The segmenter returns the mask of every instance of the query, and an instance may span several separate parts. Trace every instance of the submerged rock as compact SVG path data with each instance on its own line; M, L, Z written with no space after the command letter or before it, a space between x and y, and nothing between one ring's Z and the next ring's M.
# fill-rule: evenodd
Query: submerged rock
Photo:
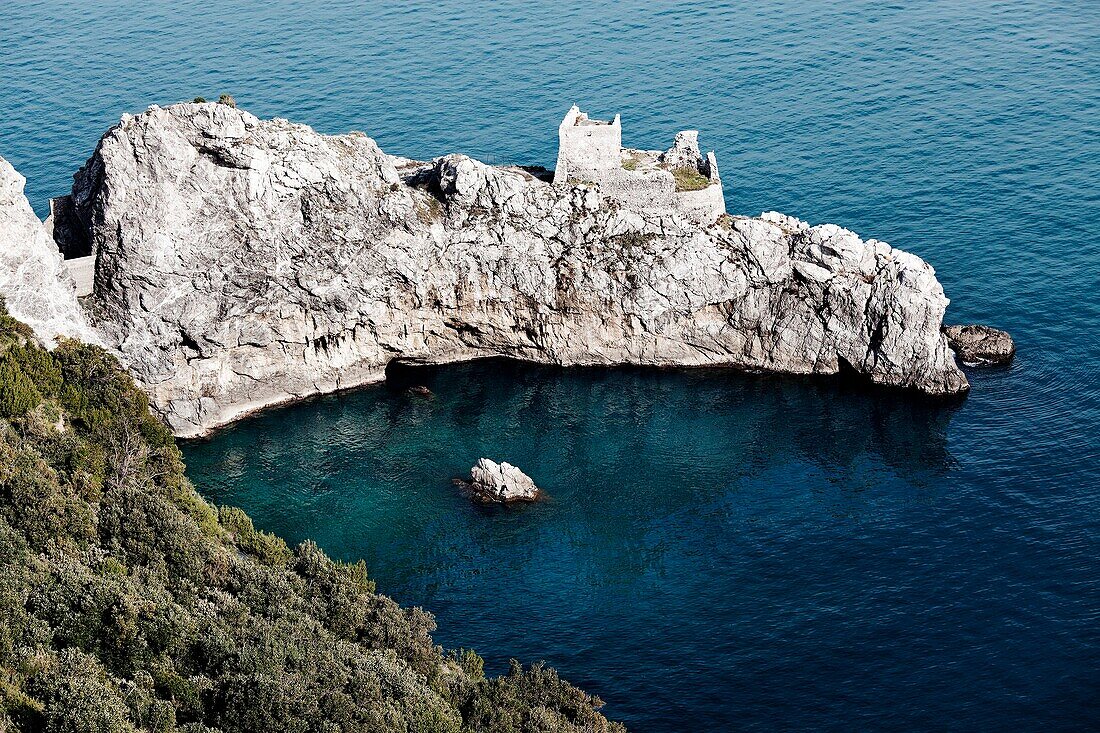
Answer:
M982 325L946 325L943 330L951 347L962 362L968 366L986 366L1009 363L1015 355L1014 341L1007 332Z
M759 218L723 216L709 224L618 202L591 185L552 184L531 175L450 154L427 164L387 155L365 134L327 136L285 120L262 121L242 110L216 104L182 104L125 117L102 138L93 156L75 177L71 201L96 261L96 283L88 304L101 334L147 390L152 403L181 437L199 435L264 405L381 380L394 358L429 364L496 356L563 365L727 366L759 371L830 374L847 364L873 382L944 395L969 388L940 330L947 300L931 266L912 255L833 225L816 226L772 212Z
M471 469L471 481L463 483L472 497L480 501L498 503L523 502L536 501L542 493L532 479L516 467L506 462L497 463L487 458L480 458Z

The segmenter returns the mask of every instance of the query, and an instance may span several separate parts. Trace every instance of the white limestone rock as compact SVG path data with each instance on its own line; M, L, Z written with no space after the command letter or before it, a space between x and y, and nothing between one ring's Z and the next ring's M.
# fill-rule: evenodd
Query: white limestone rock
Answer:
M528 502L537 500L540 496L541 492L532 479L518 468L506 462L497 463L487 458L480 458L471 469L471 480L465 485L472 497L480 501L497 503Z
M32 327L37 337L48 347L53 348L58 337L69 337L92 343L98 342L78 302L74 284L64 269L62 256L42 223L35 214L24 194L25 179L4 159L0 157L0 293L5 299L8 311L15 317Z
M97 325L179 436L196 436L264 405L381 380L390 360L441 363L495 355L562 365L701 365L807 374L835 374L845 363L875 382L945 395L969 388L940 330L947 301L931 267L919 258L830 225L811 227L788 216L725 217L706 225L609 199L593 186L550 185L534 177L453 154L422 164L386 155L364 134L325 136L283 120L262 121L240 110L216 104L180 104L128 118L107 133L75 181L72 199L98 259L93 306Z

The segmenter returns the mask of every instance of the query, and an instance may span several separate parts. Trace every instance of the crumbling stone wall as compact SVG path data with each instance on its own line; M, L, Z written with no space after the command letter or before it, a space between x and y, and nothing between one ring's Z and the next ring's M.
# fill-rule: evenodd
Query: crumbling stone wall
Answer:
M726 213L724 194L714 152L709 152L699 166L700 172L708 177L710 184L705 188L695 191L683 191L675 193L675 207L687 217L699 222L708 223L715 221L719 216Z
M664 210L671 211L676 209L676 199L675 184L672 174L664 170L629 171L621 167L616 171L610 171L595 182L599 184L601 192L637 211Z
M559 150L554 179L554 183L566 183L569 178L593 180L601 172L621 169L621 150L622 146L620 118L617 114L612 122L592 120L574 104L568 112L559 127Z
M665 152L623 149L621 143L621 123L618 114L611 123L592 120L574 104L565 116L559 128L559 152L553 180L555 184L596 184L603 194L635 210L675 212L702 223L714 222L725 210L724 197L714 154L709 152L705 159L698 149L698 130L679 131L672 147ZM699 191L677 191L673 169L690 168L709 180L709 185Z

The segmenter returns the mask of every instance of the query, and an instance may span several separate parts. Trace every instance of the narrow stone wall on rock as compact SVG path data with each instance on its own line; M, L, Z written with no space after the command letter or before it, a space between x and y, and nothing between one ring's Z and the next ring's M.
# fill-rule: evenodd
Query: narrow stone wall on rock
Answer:
M84 297L92 294L94 289L95 263L95 256L89 256L67 259L63 261L64 269L74 284L77 297Z

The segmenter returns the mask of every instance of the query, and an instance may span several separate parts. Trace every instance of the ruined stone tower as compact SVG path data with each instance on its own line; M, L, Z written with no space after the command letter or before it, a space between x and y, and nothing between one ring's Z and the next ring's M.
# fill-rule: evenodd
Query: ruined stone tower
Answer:
M623 148L619 114L610 122L592 119L573 104L559 126L559 149L553 182L564 185L595 185L604 194L631 208L661 213L678 213L698 222L711 223L725 212L724 197L714 152L702 157L698 145L698 132L693 130L679 132L672 147L665 152Z
M591 173L611 171L621 168L621 127L619 114L611 122L592 120L574 104L566 114L559 128L559 149L554 179L554 183L564 183L570 176L575 179L587 177Z

